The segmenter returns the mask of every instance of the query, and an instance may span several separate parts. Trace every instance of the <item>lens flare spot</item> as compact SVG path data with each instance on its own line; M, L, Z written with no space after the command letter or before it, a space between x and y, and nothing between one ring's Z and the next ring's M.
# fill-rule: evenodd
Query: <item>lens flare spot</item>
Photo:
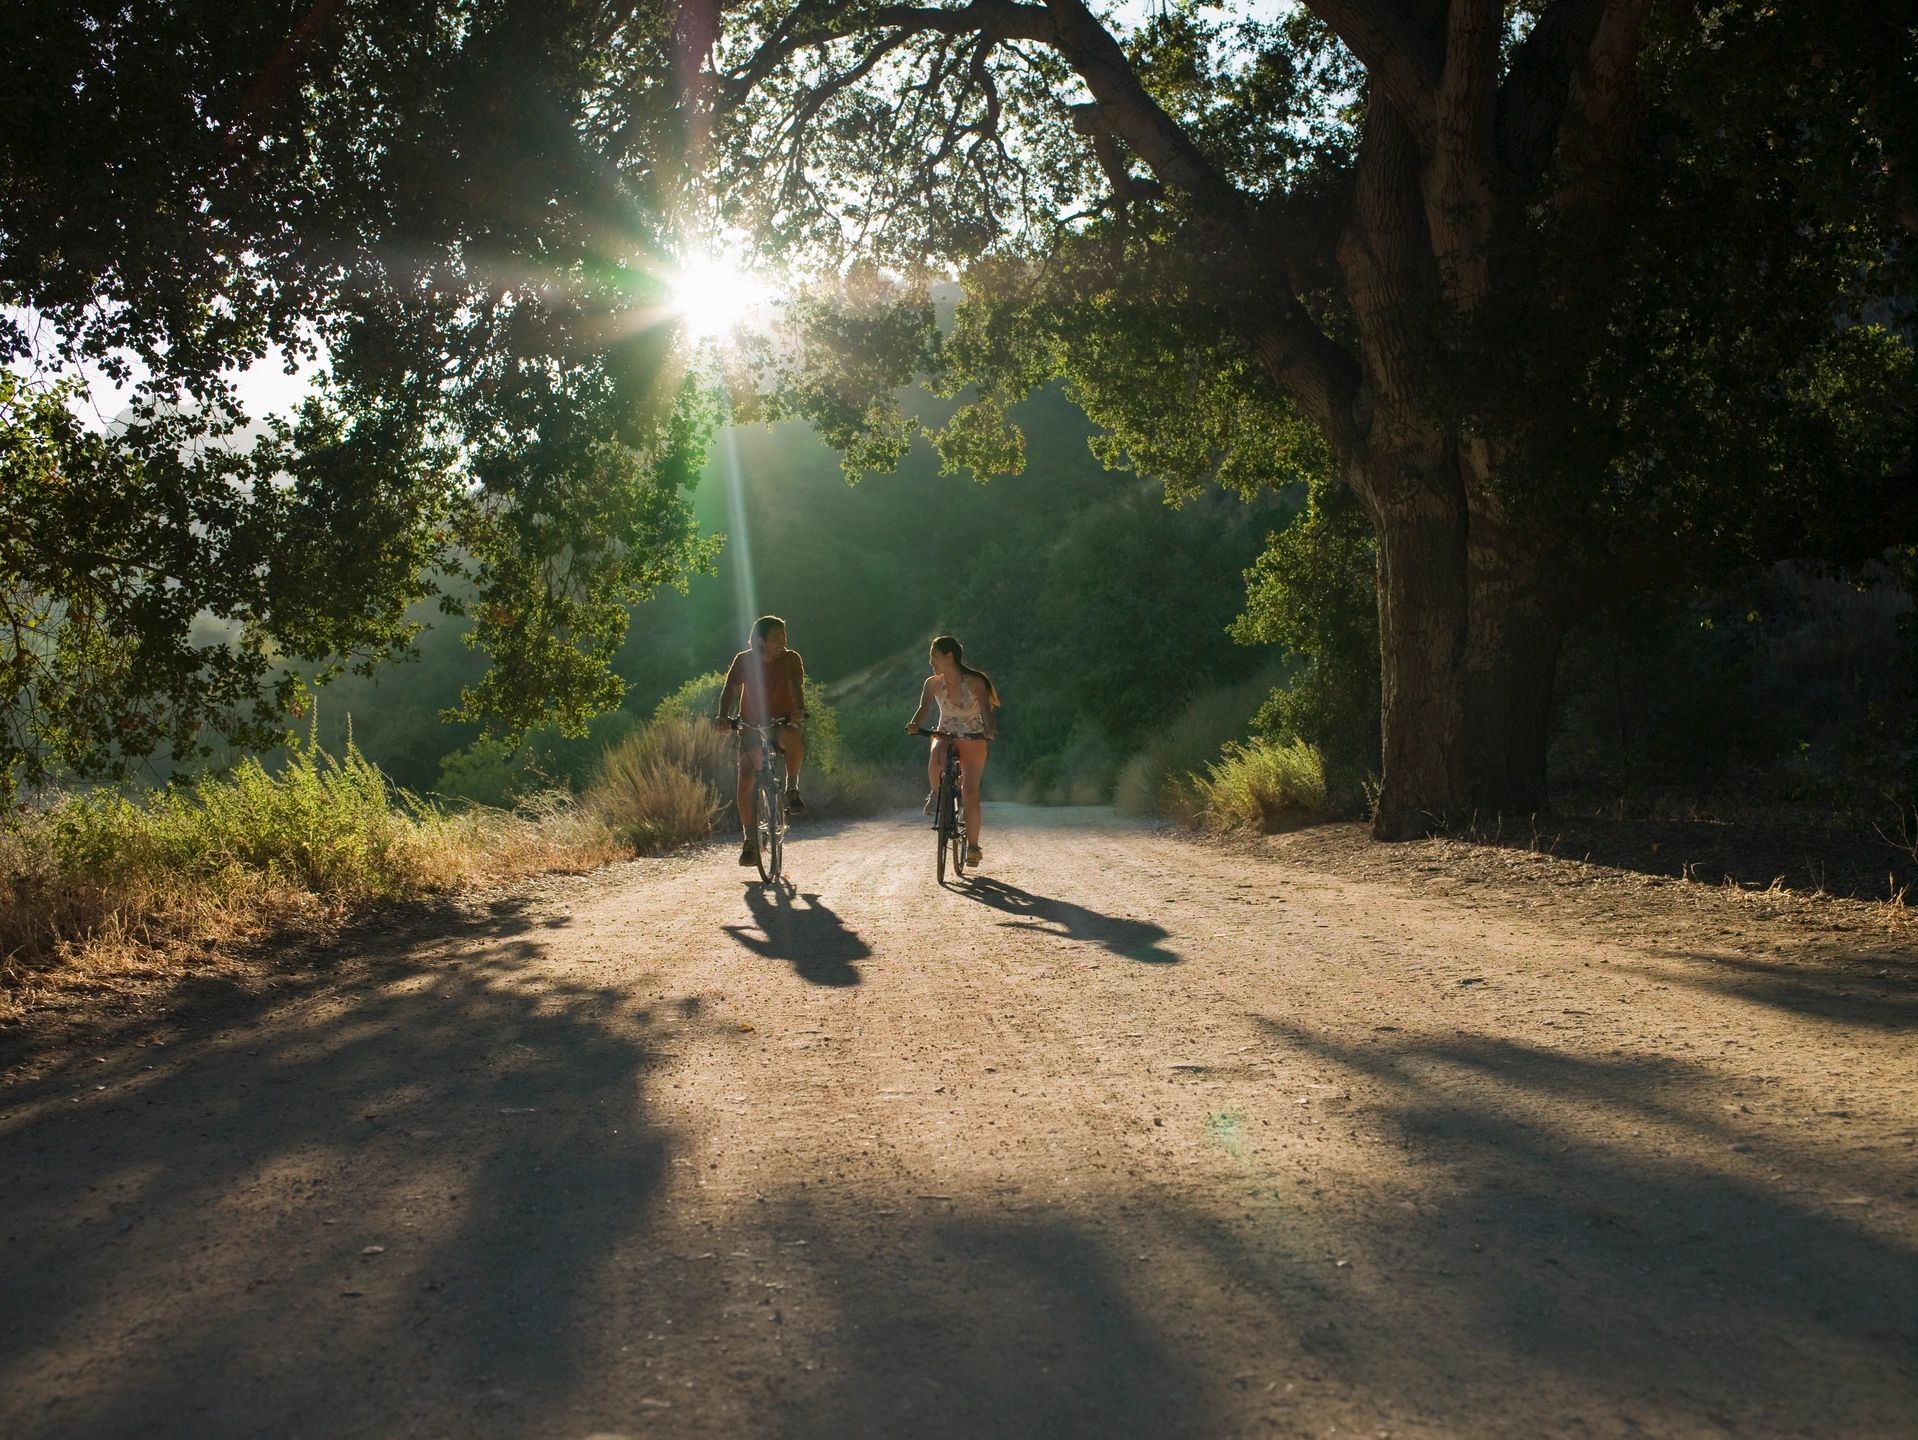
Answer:
M765 303L765 287L740 268L717 256L691 256L672 278L673 305L689 338L696 342L721 338L742 328Z

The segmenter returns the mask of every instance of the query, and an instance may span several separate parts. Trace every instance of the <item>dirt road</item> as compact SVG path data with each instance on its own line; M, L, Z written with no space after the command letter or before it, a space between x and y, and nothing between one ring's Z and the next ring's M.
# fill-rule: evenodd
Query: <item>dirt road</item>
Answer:
M1856 919L1770 920L1741 899L1674 885L1632 899L1560 875L1479 885L1404 846L1374 858L1323 839L1221 849L1082 812L989 807L985 877L940 891L918 816L801 831L791 848L792 893L761 890L724 849L541 884L356 942L261 996L180 1001L166 1019L0 1088L0 1432L10 1437L1169 1436L1909 1436L1918 1432L1918 970L1910 951Z

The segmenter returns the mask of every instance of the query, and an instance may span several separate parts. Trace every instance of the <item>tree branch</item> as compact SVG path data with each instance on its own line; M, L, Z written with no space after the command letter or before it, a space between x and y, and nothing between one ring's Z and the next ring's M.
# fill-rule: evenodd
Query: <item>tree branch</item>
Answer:
M1418 30L1411 16L1392 0L1304 0L1308 8L1333 31L1364 66L1376 92L1399 113L1423 152L1431 149L1436 128L1437 94L1442 58L1434 41Z
M1189 192L1202 209L1218 219L1241 219L1246 213L1245 199L1146 90L1118 42L1080 0L1046 0L1057 26L1050 45L1070 63L1093 95L1105 125L1137 154L1165 185Z
M1166 188L1156 180L1140 178L1132 174L1117 138L1106 123L1099 106L1095 104L1080 104L1069 107L1075 130L1091 139L1095 157L1112 187L1114 200L1122 205L1135 199L1165 199Z
M1497 100L1497 132L1499 153L1509 173L1528 179L1541 173L1550 163L1574 68L1590 46L1606 7L1606 0L1554 0L1515 51Z
M1095 157L1121 200L1180 191L1192 202L1205 243L1200 252L1224 293L1259 292L1234 311L1239 328L1276 382L1292 392L1310 416L1335 438L1352 434L1350 403L1358 382L1358 363L1318 326L1288 283L1296 269L1278 249L1278 237L1261 224L1246 197L1147 91L1120 44L1081 0L1046 0L1043 6L1009 0L975 0L962 7L884 5L858 11L837 0L811 7L805 20L789 19L725 85L734 104L798 51L860 36L884 35L889 48L918 33L978 37L992 44L1023 40L1044 45L1067 62L1093 95L1093 105L1073 108L1073 123L1093 144ZM1119 141L1153 173L1150 182L1130 175Z

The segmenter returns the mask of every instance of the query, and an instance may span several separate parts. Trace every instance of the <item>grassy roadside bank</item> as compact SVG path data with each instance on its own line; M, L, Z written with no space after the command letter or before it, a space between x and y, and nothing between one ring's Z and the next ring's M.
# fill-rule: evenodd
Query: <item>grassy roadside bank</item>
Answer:
M522 797L514 810L425 799L398 788L349 743L339 758L305 746L274 770L248 759L224 775L132 796L105 791L64 795L0 828L0 1023L13 1021L63 995L113 991L139 977L185 976L223 962L217 952L284 933L334 930L382 904L412 901L698 845L731 823L732 742L689 712L663 712L603 755L592 781L578 797L561 791ZM857 766L808 766L807 792L816 814L864 815L906 798L896 787Z
M66 796L0 830L0 1020L16 1018L60 990L113 989L115 974L190 971L209 949L292 927L335 927L380 902L401 901L553 871L582 871L632 853L612 826L563 795L517 812L443 807L400 791L349 745L342 758L304 749L275 773L250 760L225 776L133 797L104 792Z

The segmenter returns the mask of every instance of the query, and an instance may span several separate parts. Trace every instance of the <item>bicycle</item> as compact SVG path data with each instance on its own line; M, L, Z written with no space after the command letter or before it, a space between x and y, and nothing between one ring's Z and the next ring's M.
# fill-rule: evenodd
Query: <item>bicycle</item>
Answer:
M793 722L780 717L764 724L755 724L733 719L730 726L735 732L750 731L758 735L760 757L754 781L753 798L754 813L750 832L754 838L757 868L763 882L771 884L781 879L783 864L783 841L787 826L785 757L776 742L776 730L792 727Z
M934 827L938 837L935 870L938 883L944 885L949 856L950 863L958 878L965 878L967 849L969 844L961 798L960 771L957 746L949 742L946 747L934 805ZM953 740L968 738L949 731L921 728L914 733L921 736Z

